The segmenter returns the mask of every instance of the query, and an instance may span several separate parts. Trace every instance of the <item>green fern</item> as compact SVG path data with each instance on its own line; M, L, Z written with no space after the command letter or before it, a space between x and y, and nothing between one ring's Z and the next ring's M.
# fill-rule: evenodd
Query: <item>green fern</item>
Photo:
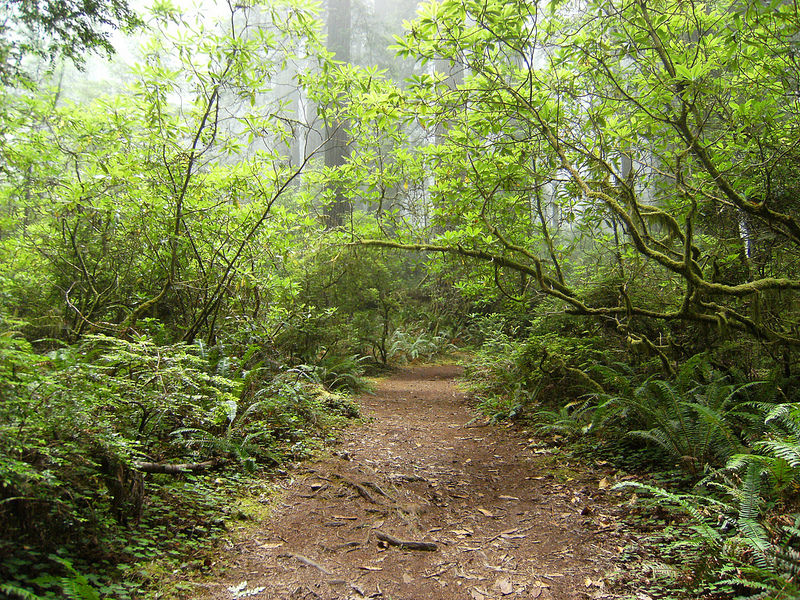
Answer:
M593 406L589 400L580 400L560 406L555 409L540 409L533 414L533 418L537 422L536 431L543 434L554 433L572 438L589 432L592 428L592 412Z
M754 600L788 600L800 597L800 514L793 514L791 523L786 523L785 507L797 502L797 491L800 487L800 464L797 460L800 443L795 433L800 415L796 405L771 405L750 403L751 408L760 410L768 438L754 444L754 453L733 455L725 467L714 472L697 485L720 499L714 499L708 494L677 494L649 486L627 483L619 487L632 487L655 495L661 502L678 507L690 516L700 539L715 552L717 559L723 561L718 573L727 573L720 582L748 592L743 598ZM665 438L653 435L663 443ZM716 523L711 517L716 514Z
M100 594L90 583L86 576L75 569L71 561L52 553L49 558L63 567L67 574L66 576L58 577L56 579L64 597L70 600L103 600Z
M783 526L770 537L762 527L750 531L744 547L752 553L744 555L752 557L745 564L739 563L737 576L731 578L726 582L750 591L749 595L743 596L741 600L796 600L800 595L800 548L800 515L796 515L793 525ZM727 550L735 549L737 545L731 544ZM753 548L754 540L758 540L758 546Z
M422 329L406 331L398 328L392 334L387 355L388 359L404 364L423 358L429 360L438 355L456 351L457 347L452 342L452 336L446 331L431 333Z
M743 446L732 424L737 419L745 390L756 384L734 385L729 383L720 375L705 383L696 383L686 389L688 379L679 377L673 382L651 378L623 395L598 395L599 403L594 413L594 426L599 429L624 422L628 429L627 435L644 440L660 448L687 472L697 477L708 465L722 466L730 456L741 450Z
M13 598L18 598L22 600L43 600L43 598L27 590L10 584L0 584L0 593Z

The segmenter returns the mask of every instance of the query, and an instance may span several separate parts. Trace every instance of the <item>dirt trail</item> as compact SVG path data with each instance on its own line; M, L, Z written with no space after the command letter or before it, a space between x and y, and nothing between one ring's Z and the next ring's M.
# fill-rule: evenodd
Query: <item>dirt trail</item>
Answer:
M613 515L616 509L596 483L603 476L588 470L573 470L555 463L549 450L508 429L484 425L453 382L460 369L455 366L427 366L408 369L380 383L374 395L363 396L359 401L368 423L347 431L332 457L303 466L285 485L270 519L236 547L231 567L214 583L199 584L194 598L323 599L375 598L397 600L576 599L616 597L607 590L602 576L614 568L622 541ZM435 544L436 550L412 550L385 543L386 535L400 540Z

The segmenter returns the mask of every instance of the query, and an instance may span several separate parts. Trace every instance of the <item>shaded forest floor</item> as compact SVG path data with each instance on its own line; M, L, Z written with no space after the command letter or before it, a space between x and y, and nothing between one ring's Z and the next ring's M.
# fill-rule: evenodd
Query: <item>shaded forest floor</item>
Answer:
M415 366L378 383L375 393L359 398L366 424L348 429L330 457L303 465L282 483L284 489L270 499L270 518L243 529L226 556L220 556L214 576L194 583L193 598L229 600L235 598L325 600L363 598L402 600L480 600L506 598L601 599L619 598L618 581L626 579L622 548L635 541L618 519L620 498L607 490L609 473L602 466L571 463L555 449L515 429L490 425L474 411L454 382L459 366ZM411 549L392 545L397 541L424 542L428 549Z

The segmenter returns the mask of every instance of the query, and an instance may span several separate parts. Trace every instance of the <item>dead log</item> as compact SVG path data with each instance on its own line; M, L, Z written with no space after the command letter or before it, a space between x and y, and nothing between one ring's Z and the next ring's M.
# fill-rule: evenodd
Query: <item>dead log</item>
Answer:
M207 461L196 463L183 463L179 464L136 461L132 462L132 467L137 470L144 473L173 474L177 474L189 472L196 473L206 471L223 465L226 461L223 459L213 459Z
M437 544L430 542L425 542L401 540L381 531L376 531L376 538L390 545L398 547L402 549L424 551L437 551L438 547Z

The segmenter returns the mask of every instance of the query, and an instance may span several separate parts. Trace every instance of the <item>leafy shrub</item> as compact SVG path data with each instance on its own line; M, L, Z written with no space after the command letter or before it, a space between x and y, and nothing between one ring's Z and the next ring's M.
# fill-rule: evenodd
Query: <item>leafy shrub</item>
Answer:
M525 416L533 406L551 404L559 407L585 395L603 389L596 375L597 367L612 356L607 350L603 350L603 338L589 334L597 332L585 331L583 336L562 334L551 330L546 318L537 319L530 327L526 335L520 332L519 326L509 326L500 314L473 315L473 330L479 332L481 344L465 373L471 382L473 392L483 407L497 418L511 418ZM578 334L577 330L566 333Z
M237 359L221 350L186 344L158 345L145 335L126 340L99 335L87 336L78 346L64 346L40 356L17 332L23 324L0 315L0 510L0 578L8 581L4 594L25 594L17 590L32 590L46 598L67 597L90 598L95 587L104 596L115 562L150 560L175 541L185 551L188 543L200 543L189 534L166 535L168 522L175 522L175 510L196 514L215 493L211 489L185 503L200 480L187 488L165 475L143 478L140 461L195 462L222 458L246 471L307 455L335 427L358 414L357 408L347 397L324 388L323 381L335 386L353 373L358 361L336 366L333 361L317 383L295 370L277 370L254 352ZM104 566L102 587L93 579L84 581L83 566L110 556L118 558ZM60 558L77 568L73 573L66 564L46 557L56 548L68 549ZM126 526L136 519L144 534ZM117 590L113 596L126 599L134 595ZM209 519L209 531L220 528Z
M753 397L769 397L775 390L774 382L748 382L718 371L711 367L709 355L704 353L686 362L672 379L651 376L637 384L637 373L625 365L599 366L592 370L607 389L617 389L617 393L595 393L555 410L539 410L536 415L542 430L558 429L573 434L594 432L607 439L618 439L622 436L642 441L657 449L696 480L709 467L721 467L734 454L743 450L751 437L759 435L760 429L753 424L759 420L752 409Z
M297 373L298 377L325 387L332 390L341 390L357 392L362 391L368 388L368 384L362 376L364 372L364 364L368 357L355 355L341 356L327 354L313 364L301 364L289 369L289 373Z
M615 422L615 427L621 425L628 435L638 437L659 447L687 471L695 476L703 472L706 465L721 466L729 457L742 448L742 443L734 429L733 418L740 409L742 386L726 383L722 377L705 384L699 384L687 390L682 389L673 383L658 379L650 378L642 384L634 388L629 395L600 396L593 422L595 426L602 427L610 422Z

